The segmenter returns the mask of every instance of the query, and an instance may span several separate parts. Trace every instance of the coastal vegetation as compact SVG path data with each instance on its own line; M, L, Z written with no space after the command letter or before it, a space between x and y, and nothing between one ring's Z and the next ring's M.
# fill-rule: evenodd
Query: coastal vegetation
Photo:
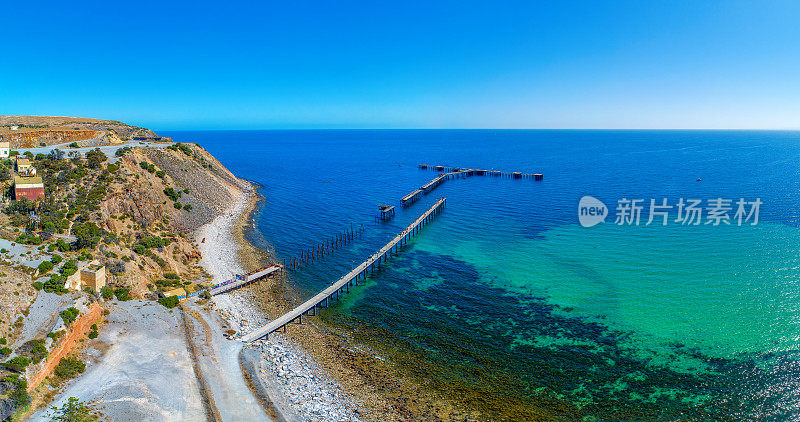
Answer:
M75 358L62 358L54 369L53 373L60 381L64 381L73 378L81 373L85 372L86 367L85 363L79 359Z
M87 405L83 402L74 397L69 397L66 402L60 407L52 406L48 416L52 422L93 422L99 419L93 408Z
M1 367L17 376L8 379L8 397L17 390L20 398L14 405L18 408L32 404L19 412L30 414L53 397L48 389L88 371L80 351L84 347L96 347L109 339L100 332L115 323L113 318L90 321L82 313L88 307L96 312L93 302L111 302L103 312L105 316L119 308L138 307L139 303L123 303L135 299L152 300L171 319L181 300L172 290L180 289L192 293L210 284L212 277L201 267L198 247L188 236L191 231L210 222L228 208L239 191L249 185L235 177L207 152L196 144L135 142L122 145L125 139L160 139L154 133L144 130L112 130L116 123L87 122L88 130L99 137L70 140L68 148L36 153L25 150L29 144L20 145L17 154L29 158L44 187L44 197L36 200L9 199L0 214L0 237L9 242L0 254L0 312L7 312L0 320L0 331L7 335L12 346L0 348ZM14 161L0 159L0 182L9 198L14 196L13 176L16 170ZM52 316L60 319L50 333L28 329L27 324L48 325L41 316L40 306L50 307ZM32 389L33 403L26 391L27 383L21 373L37 374L44 366L53 371L45 378L31 378L38 384L43 379L49 384ZM91 415L91 412L75 411L83 406L76 398L57 408L62 420L75 420L75 414ZM95 290L86 284L93 270L105 267L105 285ZM60 344L78 348L65 352L67 357L50 356ZM62 296L39 294L43 305L31 306L38 293L54 293ZM33 145L52 145L50 140L35 140ZM67 295L67 281L75 292ZM73 335L76 329L83 333L77 340ZM24 386L21 390L16 387L17 380Z

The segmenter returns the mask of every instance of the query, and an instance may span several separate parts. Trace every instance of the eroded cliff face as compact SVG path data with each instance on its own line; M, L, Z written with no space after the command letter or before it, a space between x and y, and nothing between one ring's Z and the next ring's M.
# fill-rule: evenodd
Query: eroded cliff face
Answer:
M191 151L191 155L185 153L181 150L172 150L164 148L135 148L118 162L127 182L114 186L103 203L104 213L108 215L128 213L141 225L148 227L158 221L166 218L174 229L188 233L209 222L222 213L232 205L236 197L246 191L252 189L249 183L237 178L205 150L196 145L185 144ZM166 192L171 187L180 197L176 200ZM142 163L154 166L155 171L151 172L143 168ZM174 206L175 202L181 203L182 208L178 209ZM186 211L186 204L190 205L190 211ZM159 176L161 170L165 173L163 177Z
M105 255L133 257L128 261L124 261L124 271L114 277L116 282L130 289L135 295L145 296L150 294L155 282L163 279L165 273L178 274L183 281L203 281L208 277L198 263L201 256L189 235L197 228L211 221L230 207L236 198L252 188L249 183L237 178L205 150L196 145L185 144L178 148L156 148L138 147L128 152L118 161L117 182L109 184L106 198L101 202L98 225L121 240L115 244L103 244L99 246ZM153 236L169 240L169 244L152 248L143 254L136 252L136 245Z
M37 116L0 115L0 140L11 142L11 148L34 148L43 145L52 145L76 142L80 146L112 145L139 138L150 139L159 139L158 135L150 129L130 125L117 121L75 117Z

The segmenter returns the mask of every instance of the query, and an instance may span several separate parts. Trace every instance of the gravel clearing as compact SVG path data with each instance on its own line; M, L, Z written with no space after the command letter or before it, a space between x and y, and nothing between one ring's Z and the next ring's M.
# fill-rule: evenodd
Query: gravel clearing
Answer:
M111 311L98 339L89 343L85 352L87 364L86 372L78 378L68 383L62 392L57 395L51 405L62 406L70 396L94 404L111 421L198 421L207 420L205 410L189 352L179 311L170 311L157 303L137 300L125 302L116 302L110 306ZM42 409L33 415L32 421L47 421L47 409Z
M24 318L24 324L22 328L20 336L10 347L14 349L26 342L38 338L43 338L61 321L59 313L60 309L68 307L72 302L81 295L77 293L70 293L62 295L40 291L36 299L30 307L28 316Z

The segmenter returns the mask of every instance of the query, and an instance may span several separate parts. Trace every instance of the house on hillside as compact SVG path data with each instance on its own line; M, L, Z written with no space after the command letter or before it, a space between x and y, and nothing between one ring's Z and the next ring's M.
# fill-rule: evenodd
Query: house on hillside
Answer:
M10 158L9 157L10 153L10 142L6 141L0 141L0 159Z
M41 177L37 176L30 177L14 176L14 199L17 200L24 198L34 201L44 199L45 194L44 189L44 185Z
M18 174L22 175L27 174L31 171L32 167L31 161L27 158L23 157L17 157L16 162L16 170Z
M68 277L64 287L72 290L82 290L85 286L96 292L106 286L106 267L95 260L89 263L85 266L81 268L74 274Z

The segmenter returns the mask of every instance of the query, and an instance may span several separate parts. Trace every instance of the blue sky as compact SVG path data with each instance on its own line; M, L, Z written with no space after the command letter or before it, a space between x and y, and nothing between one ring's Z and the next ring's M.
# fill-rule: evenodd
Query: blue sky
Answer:
M72 115L116 119L157 129L353 128L747 128L800 129L800 2L620 1L527 2L418 1L148 2L45 2L31 1L5 5L0 76L0 114Z

